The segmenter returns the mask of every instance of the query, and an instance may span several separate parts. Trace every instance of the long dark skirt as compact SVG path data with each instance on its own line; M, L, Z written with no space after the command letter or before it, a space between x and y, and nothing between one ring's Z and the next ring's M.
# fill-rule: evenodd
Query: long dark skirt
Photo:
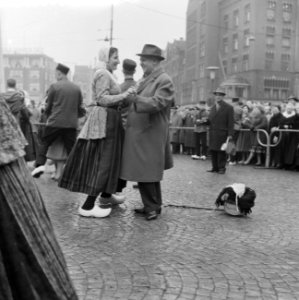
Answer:
M98 196L102 192L113 194L118 190L118 183L120 171L122 150L123 136L124 134L121 120L121 116L119 112L113 109L108 109L106 131L106 137L102 139L90 140L78 139L72 151L69 156L64 169L63 174L59 182L59 186L74 192L84 193L88 195Z
M40 194L22 158L14 162L4 166L0 166L0 299L11 300L76 300L77 297L67 272L67 268L63 255L55 237L51 223L45 208Z

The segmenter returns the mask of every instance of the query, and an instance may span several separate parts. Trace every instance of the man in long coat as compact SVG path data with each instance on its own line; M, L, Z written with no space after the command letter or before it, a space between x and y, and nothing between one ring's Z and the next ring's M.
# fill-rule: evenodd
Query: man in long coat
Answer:
M226 152L221 150L222 144L226 142L228 138L232 138L233 134L234 126L234 112L233 107L224 101L225 92L222 88L218 88L214 93L215 97L215 103L212 107L208 119L208 124L210 125L209 132L209 147L211 155L212 163L212 169L207 172L213 172L221 174L224 174L226 170Z
M173 166L172 157L169 140L169 128L170 108L174 102L174 89L172 81L168 75L164 72L159 63L164 59L161 49L153 45L145 45L141 54L137 54L141 57L141 66L144 72L143 78L138 84L135 95L129 100L133 102L130 107L127 121L122 161L121 178L130 181L137 181L142 200L144 207L140 209L136 209L135 212L144 214L147 220L156 219L161 210L162 200L160 181L162 180L164 170L171 168Z

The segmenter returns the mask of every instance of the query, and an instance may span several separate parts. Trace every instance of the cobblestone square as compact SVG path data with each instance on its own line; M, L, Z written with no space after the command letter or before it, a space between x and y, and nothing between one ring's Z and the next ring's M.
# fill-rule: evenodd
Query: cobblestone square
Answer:
M47 173L36 181L44 197L56 233L66 258L71 276L80 299L92 300L141 299L151 300L220 299L283 299L299 299L299 254L298 173L279 170L256 169L251 166L230 166L225 176L206 172L210 167L210 161L194 161L185 156L175 156L175 168L166 172L162 187L165 206L159 219L148 223L143 217L134 215L133 208L140 206L140 198L138 190L133 189L130 182L126 190L127 201L114 210L107 219L92 219L80 217L77 212L79 204L83 202L85 196L60 189ZM214 210L214 202L222 187L235 182L242 182L256 190L257 195L256 204L251 215L243 218L227 216L222 210Z

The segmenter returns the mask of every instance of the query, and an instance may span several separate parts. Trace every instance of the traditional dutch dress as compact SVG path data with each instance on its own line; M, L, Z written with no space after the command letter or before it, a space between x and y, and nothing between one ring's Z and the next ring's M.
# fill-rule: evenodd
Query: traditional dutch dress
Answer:
M67 272L67 268L63 255L55 237L51 223L38 189L35 184L23 158L25 154L24 148L27 143L16 121L5 102L0 99L0 299L11 300L76 300L77 297Z

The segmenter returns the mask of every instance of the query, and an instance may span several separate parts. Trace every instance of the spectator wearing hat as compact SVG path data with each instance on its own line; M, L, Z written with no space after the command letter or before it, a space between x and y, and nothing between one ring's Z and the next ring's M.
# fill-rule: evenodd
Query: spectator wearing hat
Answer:
M232 98L232 104L234 112L234 133L232 139L236 146L236 144L240 133L242 118L243 111L239 104L239 98L237 97L234 98ZM236 154L232 155L231 153L230 158L229 166L230 165L236 165L236 160L237 156Z
M192 159L196 159L197 160L199 159L206 160L207 154L207 125L204 123L206 122L208 117L208 113L206 107L206 102L204 101L199 101L198 107L198 111L196 112L195 119L195 127L194 131L195 141L195 151L196 151L195 155L192 155Z
M221 146L226 142L228 138L233 138L234 122L234 112L233 107L224 101L224 97L226 94L223 88L219 88L213 93L215 96L215 103L211 108L207 123L210 126L209 131L209 147L211 155L212 163L212 169L207 171L210 172L224 174L226 170L226 152L221 150Z
M139 189L144 207L135 210L135 212L145 215L147 220L151 220L156 219L161 212L162 200L161 187L160 183L162 179L164 170L173 167L172 157L169 140L169 131L170 109L173 105L174 101L174 87L171 79L161 67L160 62L164 59L161 49L154 45L146 44L139 55L144 75L136 90L136 94L128 97L133 103L130 105L125 135L124 148L122 157L121 178L125 180L138 182Z
M56 75L57 82L53 84L49 87L46 102L45 113L47 117L46 127L44 131L43 142L45 147L41 148L46 152L42 155L38 155L38 159L35 163L36 167L31 174L35 177L39 177L45 170L46 154L49 147L56 139L61 138L68 154L70 153L76 140L78 121L79 118L85 115L85 110L82 105L83 99L81 90L77 85L68 80L67 75L69 71L68 67L59 63L56 68L55 77Z

